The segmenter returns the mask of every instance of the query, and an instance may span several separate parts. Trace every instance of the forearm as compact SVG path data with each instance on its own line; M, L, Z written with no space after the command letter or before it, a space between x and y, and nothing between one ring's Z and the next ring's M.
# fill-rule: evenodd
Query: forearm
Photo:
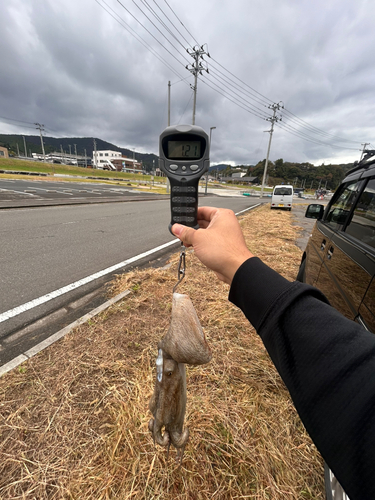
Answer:
M340 481L352 500L356 498L375 498L375 489L372 470L361 465L375 463L375 412L372 406L375 395L375 336L367 332L360 326L344 317L328 305L323 295L316 289L296 282L290 283L262 263L259 259L254 258L245 262L235 274L230 292L229 299L242 309L261 337L270 356L286 385L304 424L321 453Z

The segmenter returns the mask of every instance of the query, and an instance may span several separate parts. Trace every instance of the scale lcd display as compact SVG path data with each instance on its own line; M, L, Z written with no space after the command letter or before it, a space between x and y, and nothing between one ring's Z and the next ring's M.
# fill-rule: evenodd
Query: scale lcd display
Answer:
M201 159L201 141L194 141L174 140L172 141L168 141L168 159Z

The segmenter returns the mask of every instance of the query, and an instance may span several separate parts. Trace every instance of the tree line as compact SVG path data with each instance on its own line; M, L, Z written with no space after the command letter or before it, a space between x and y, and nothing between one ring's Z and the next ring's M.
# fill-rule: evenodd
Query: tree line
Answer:
M326 165L315 166L308 162L299 163L295 162L287 162L281 158L273 162L269 160L267 168L267 185L287 184L291 184L297 187L303 187L306 189L317 189L319 188L331 190L335 190L339 185L349 169L354 165L350 164ZM235 167L247 172L246 176L259 178L260 182L262 182L266 159L264 159L255 165ZM222 175L229 176L234 172L234 168L228 168Z

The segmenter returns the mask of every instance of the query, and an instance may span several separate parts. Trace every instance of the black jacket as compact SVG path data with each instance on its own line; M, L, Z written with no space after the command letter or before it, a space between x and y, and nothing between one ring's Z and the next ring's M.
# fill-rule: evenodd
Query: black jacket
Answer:
M241 309L259 334L271 358L288 389L302 421L315 444L351 500L375 500L375 336L353 321L346 318L329 305L323 294L315 288L298 282L289 282L256 258L250 258L237 270L230 289L229 300Z

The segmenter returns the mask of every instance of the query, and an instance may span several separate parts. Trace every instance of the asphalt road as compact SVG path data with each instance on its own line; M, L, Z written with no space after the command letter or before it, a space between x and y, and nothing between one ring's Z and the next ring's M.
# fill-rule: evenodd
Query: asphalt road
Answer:
M0 268L0 365L15 356L24 345L29 347L67 324L91 307L98 305L95 301L103 301L103 286L115 274L130 266L119 268L43 303L39 303L38 299L70 285L166 243L175 241L167 228L170 219L169 200L159 200L154 197L152 201L139 201L132 203L115 203L80 205L64 205L55 207L11 209L0 211L0 237L1 241ZM206 196L200 198L200 204L230 208L237 212L259 202L259 200L243 197L224 197ZM135 262L136 266L154 259L163 259L166 253L177 250L179 244L175 244ZM23 311L22 306L36 302L33 306ZM18 313L8 317L9 310Z

